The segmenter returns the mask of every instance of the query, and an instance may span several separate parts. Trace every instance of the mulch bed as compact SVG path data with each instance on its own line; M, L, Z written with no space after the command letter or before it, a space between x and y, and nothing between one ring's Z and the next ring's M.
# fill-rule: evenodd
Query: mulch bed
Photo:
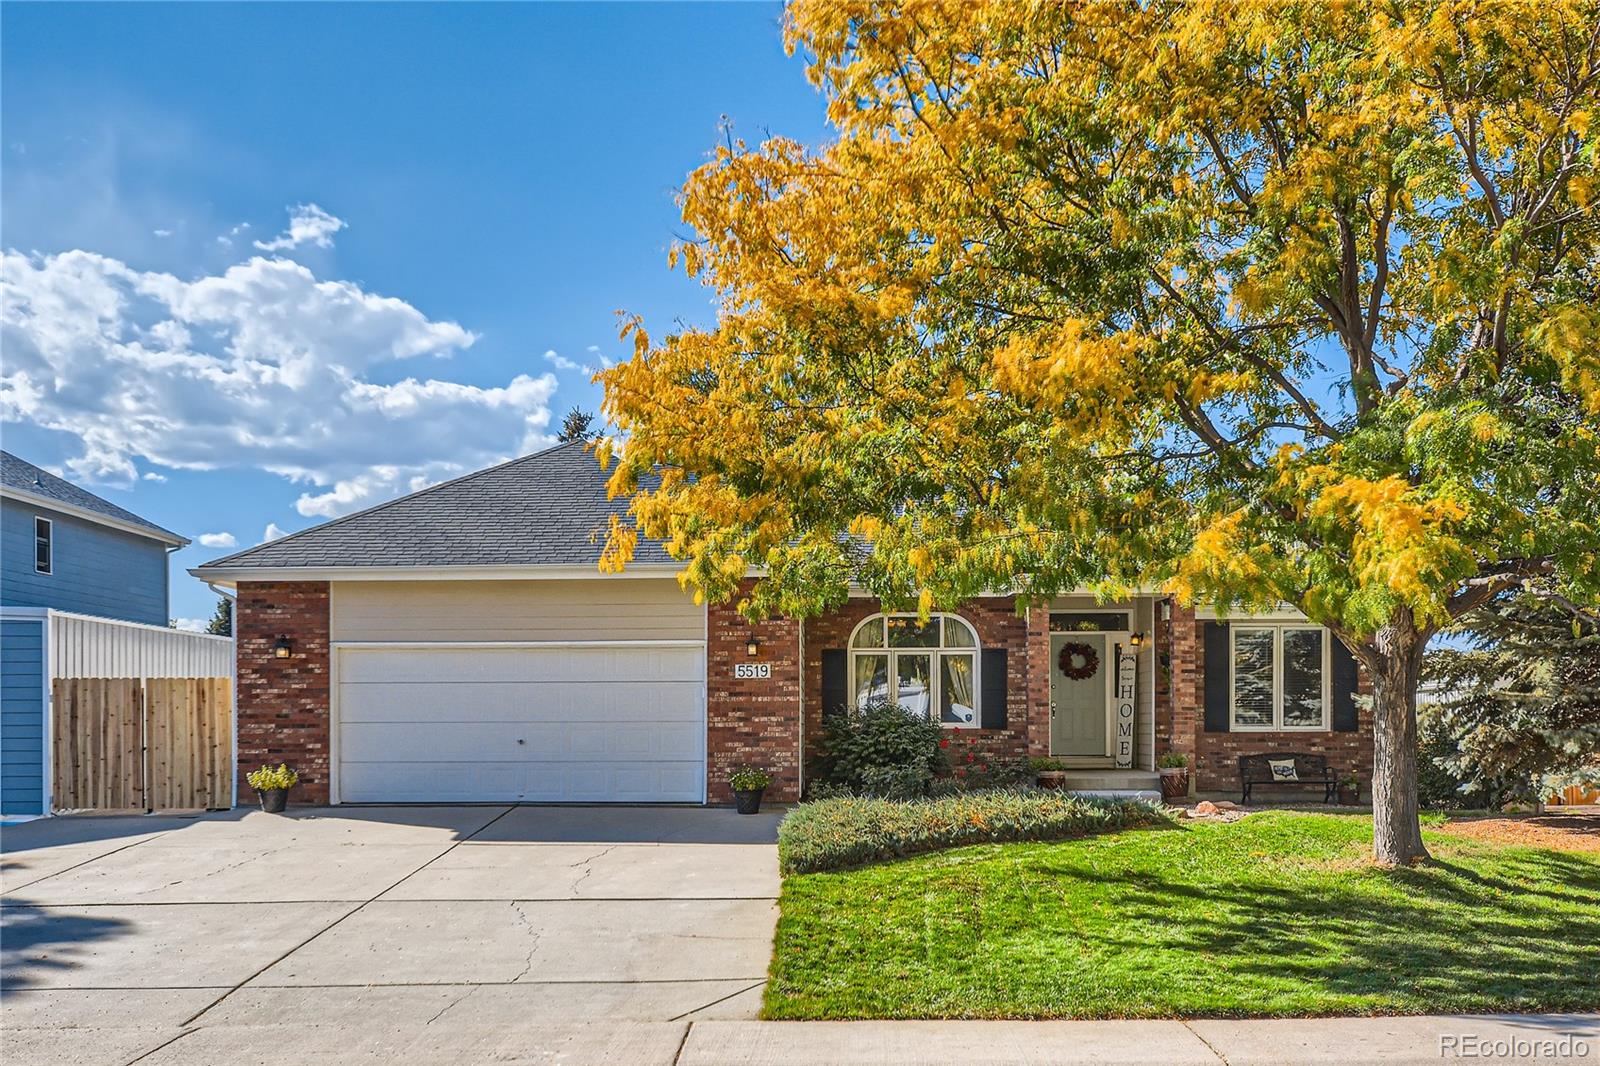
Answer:
M1569 851L1600 853L1600 814L1583 813L1579 814L1548 814L1541 816L1499 816L1452 819L1438 830L1451 835L1497 843Z

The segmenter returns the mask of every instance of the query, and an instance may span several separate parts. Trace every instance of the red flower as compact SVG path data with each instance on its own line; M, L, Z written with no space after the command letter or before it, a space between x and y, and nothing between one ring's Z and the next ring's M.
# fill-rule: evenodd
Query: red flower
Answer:
M954 772L956 777L964 777L966 774L966 769L957 767Z
M967 752L966 759L969 763L975 761L976 756L972 752Z
M989 772L989 763L984 763L979 765L979 769L984 772Z
M950 743L949 738L942 738L939 742L939 746L942 748L948 748Z

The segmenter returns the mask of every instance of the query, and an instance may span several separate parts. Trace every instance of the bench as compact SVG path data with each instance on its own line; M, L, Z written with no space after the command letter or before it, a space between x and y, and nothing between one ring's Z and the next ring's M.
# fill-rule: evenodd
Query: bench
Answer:
M1239 770L1242 793L1241 803L1249 803L1253 789L1259 787L1322 788L1324 792L1324 803L1332 803L1337 791L1337 774L1328 767L1326 756L1302 753L1263 753L1239 756ZM1279 778L1274 775L1270 762L1293 759L1295 772L1294 778Z

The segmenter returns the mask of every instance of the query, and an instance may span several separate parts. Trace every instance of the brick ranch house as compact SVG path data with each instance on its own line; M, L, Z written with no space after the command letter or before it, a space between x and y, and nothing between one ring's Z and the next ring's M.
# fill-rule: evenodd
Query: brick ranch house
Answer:
M729 770L748 763L774 774L769 799L796 800L825 714L868 697L891 695L1004 754L1059 757L1073 769L1072 785L1113 789L1154 787L1156 759L1168 750L1190 754L1198 790L1233 788L1241 753L1322 752L1337 769L1371 778L1371 727L1355 696L1355 662L1327 632L1290 612L1224 620L1152 593L1113 604L1069 595L1020 613L1009 596L979 597L923 625L864 596L823 617L747 622L730 606L698 606L677 586L675 565L658 545L643 543L625 575L602 575L596 566L603 529L620 503L606 500L603 474L581 445L568 444L512 461L205 564L191 573L236 593L238 756L240 776L263 763L287 762L301 773L300 802L727 802Z

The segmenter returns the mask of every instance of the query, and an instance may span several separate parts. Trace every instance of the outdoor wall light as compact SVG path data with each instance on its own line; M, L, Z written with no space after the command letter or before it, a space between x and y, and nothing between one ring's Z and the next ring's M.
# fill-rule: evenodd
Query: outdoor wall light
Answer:
M1141 632L1132 632L1129 637L1129 643L1131 647L1137 648L1142 646L1145 642L1145 635Z
M281 635L274 644L274 656L279 659L286 659L291 656L292 648L292 640L286 635Z
M748 657L756 657L759 653L759 641L752 635L747 642L746 649Z

